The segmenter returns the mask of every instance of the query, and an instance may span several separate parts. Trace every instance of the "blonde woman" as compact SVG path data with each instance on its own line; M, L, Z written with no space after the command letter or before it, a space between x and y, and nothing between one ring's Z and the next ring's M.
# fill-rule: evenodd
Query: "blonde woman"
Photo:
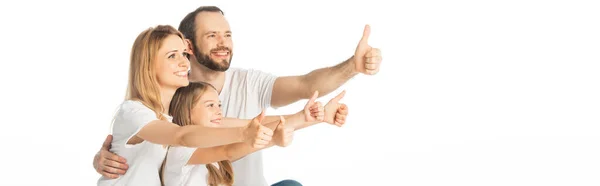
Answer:
M123 175L115 179L101 177L98 181L98 185L133 185L156 186L161 185L159 171L167 152L167 146L208 147L244 142L249 146L260 147L267 145L270 141L273 131L259 124L256 118L252 120L253 124L239 124L235 127L225 128L208 128L203 125L190 125L182 127L171 122L172 118L168 115L170 102L176 90L189 84L187 75L189 68L188 52L182 34L171 26L164 25L159 26L145 30L138 36L133 45L131 53L129 79L126 99L120 106L114 118L113 125L113 140L109 150L125 158L129 165L129 170Z

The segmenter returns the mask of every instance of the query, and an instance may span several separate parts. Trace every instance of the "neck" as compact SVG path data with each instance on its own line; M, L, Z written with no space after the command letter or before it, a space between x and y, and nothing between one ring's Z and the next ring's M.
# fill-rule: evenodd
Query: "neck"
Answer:
M161 103L164 109L163 114L169 115L169 111L170 103L174 94L176 90L177 89L171 88L161 88L160 93L161 99Z
M209 83L215 87L218 91L218 93L220 93L224 85L225 79L225 72L217 71L208 68L203 65L200 64L196 61L190 61L191 65L191 73L190 73L188 78L190 82L200 82L198 81Z

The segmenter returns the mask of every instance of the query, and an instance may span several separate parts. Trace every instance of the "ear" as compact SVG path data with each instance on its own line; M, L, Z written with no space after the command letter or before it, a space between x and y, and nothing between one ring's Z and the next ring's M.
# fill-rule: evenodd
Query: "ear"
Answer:
M192 40L186 39L185 38L185 42L184 40L186 47L187 45L187 49L190 54L194 55L194 46L191 41Z

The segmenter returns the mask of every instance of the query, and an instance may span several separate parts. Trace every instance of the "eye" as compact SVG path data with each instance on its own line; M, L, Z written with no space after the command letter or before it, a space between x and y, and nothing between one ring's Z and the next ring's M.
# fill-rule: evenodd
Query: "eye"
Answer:
M212 103L207 106L209 107L213 107L215 105Z
M171 59L175 58L175 54L172 54L167 57L170 59Z
M226 37L231 37L233 35L229 34L226 34Z
M184 52L183 55L185 58L189 60L190 58L190 54L186 52Z
M211 38L216 37L216 35L214 34L212 34L207 37Z
M219 104L219 108L223 107L222 106L222 104Z

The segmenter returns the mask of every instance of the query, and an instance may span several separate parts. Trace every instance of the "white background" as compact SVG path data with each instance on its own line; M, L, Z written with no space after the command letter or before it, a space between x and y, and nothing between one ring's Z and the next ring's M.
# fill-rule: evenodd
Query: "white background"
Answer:
M351 108L347 124L341 128L325 124L298 131L291 147L265 150L266 179L272 183L284 179L296 179L307 185L534 185L600 185L600 10L596 1L549 1L517 0L493 1L386 1L329 2L309 1L283 2L277 1L225 2L197 1L134 1L112 2L2 1L0 8L1 65L0 76L2 118L0 164L2 185L94 185L99 177L92 167L92 159L108 132L112 115L125 93L130 48L136 36L146 28L160 24L170 24L176 27L186 14L201 5L217 5L223 9L233 31L234 51L232 66L258 69L278 75L298 75L339 63L352 55L366 23L373 26L369 44L382 50L383 60L380 73L374 76L359 75L334 92L319 100L325 102L345 88L348 92L343 100ZM269 114L287 114L301 110L305 100L281 109L269 110Z

